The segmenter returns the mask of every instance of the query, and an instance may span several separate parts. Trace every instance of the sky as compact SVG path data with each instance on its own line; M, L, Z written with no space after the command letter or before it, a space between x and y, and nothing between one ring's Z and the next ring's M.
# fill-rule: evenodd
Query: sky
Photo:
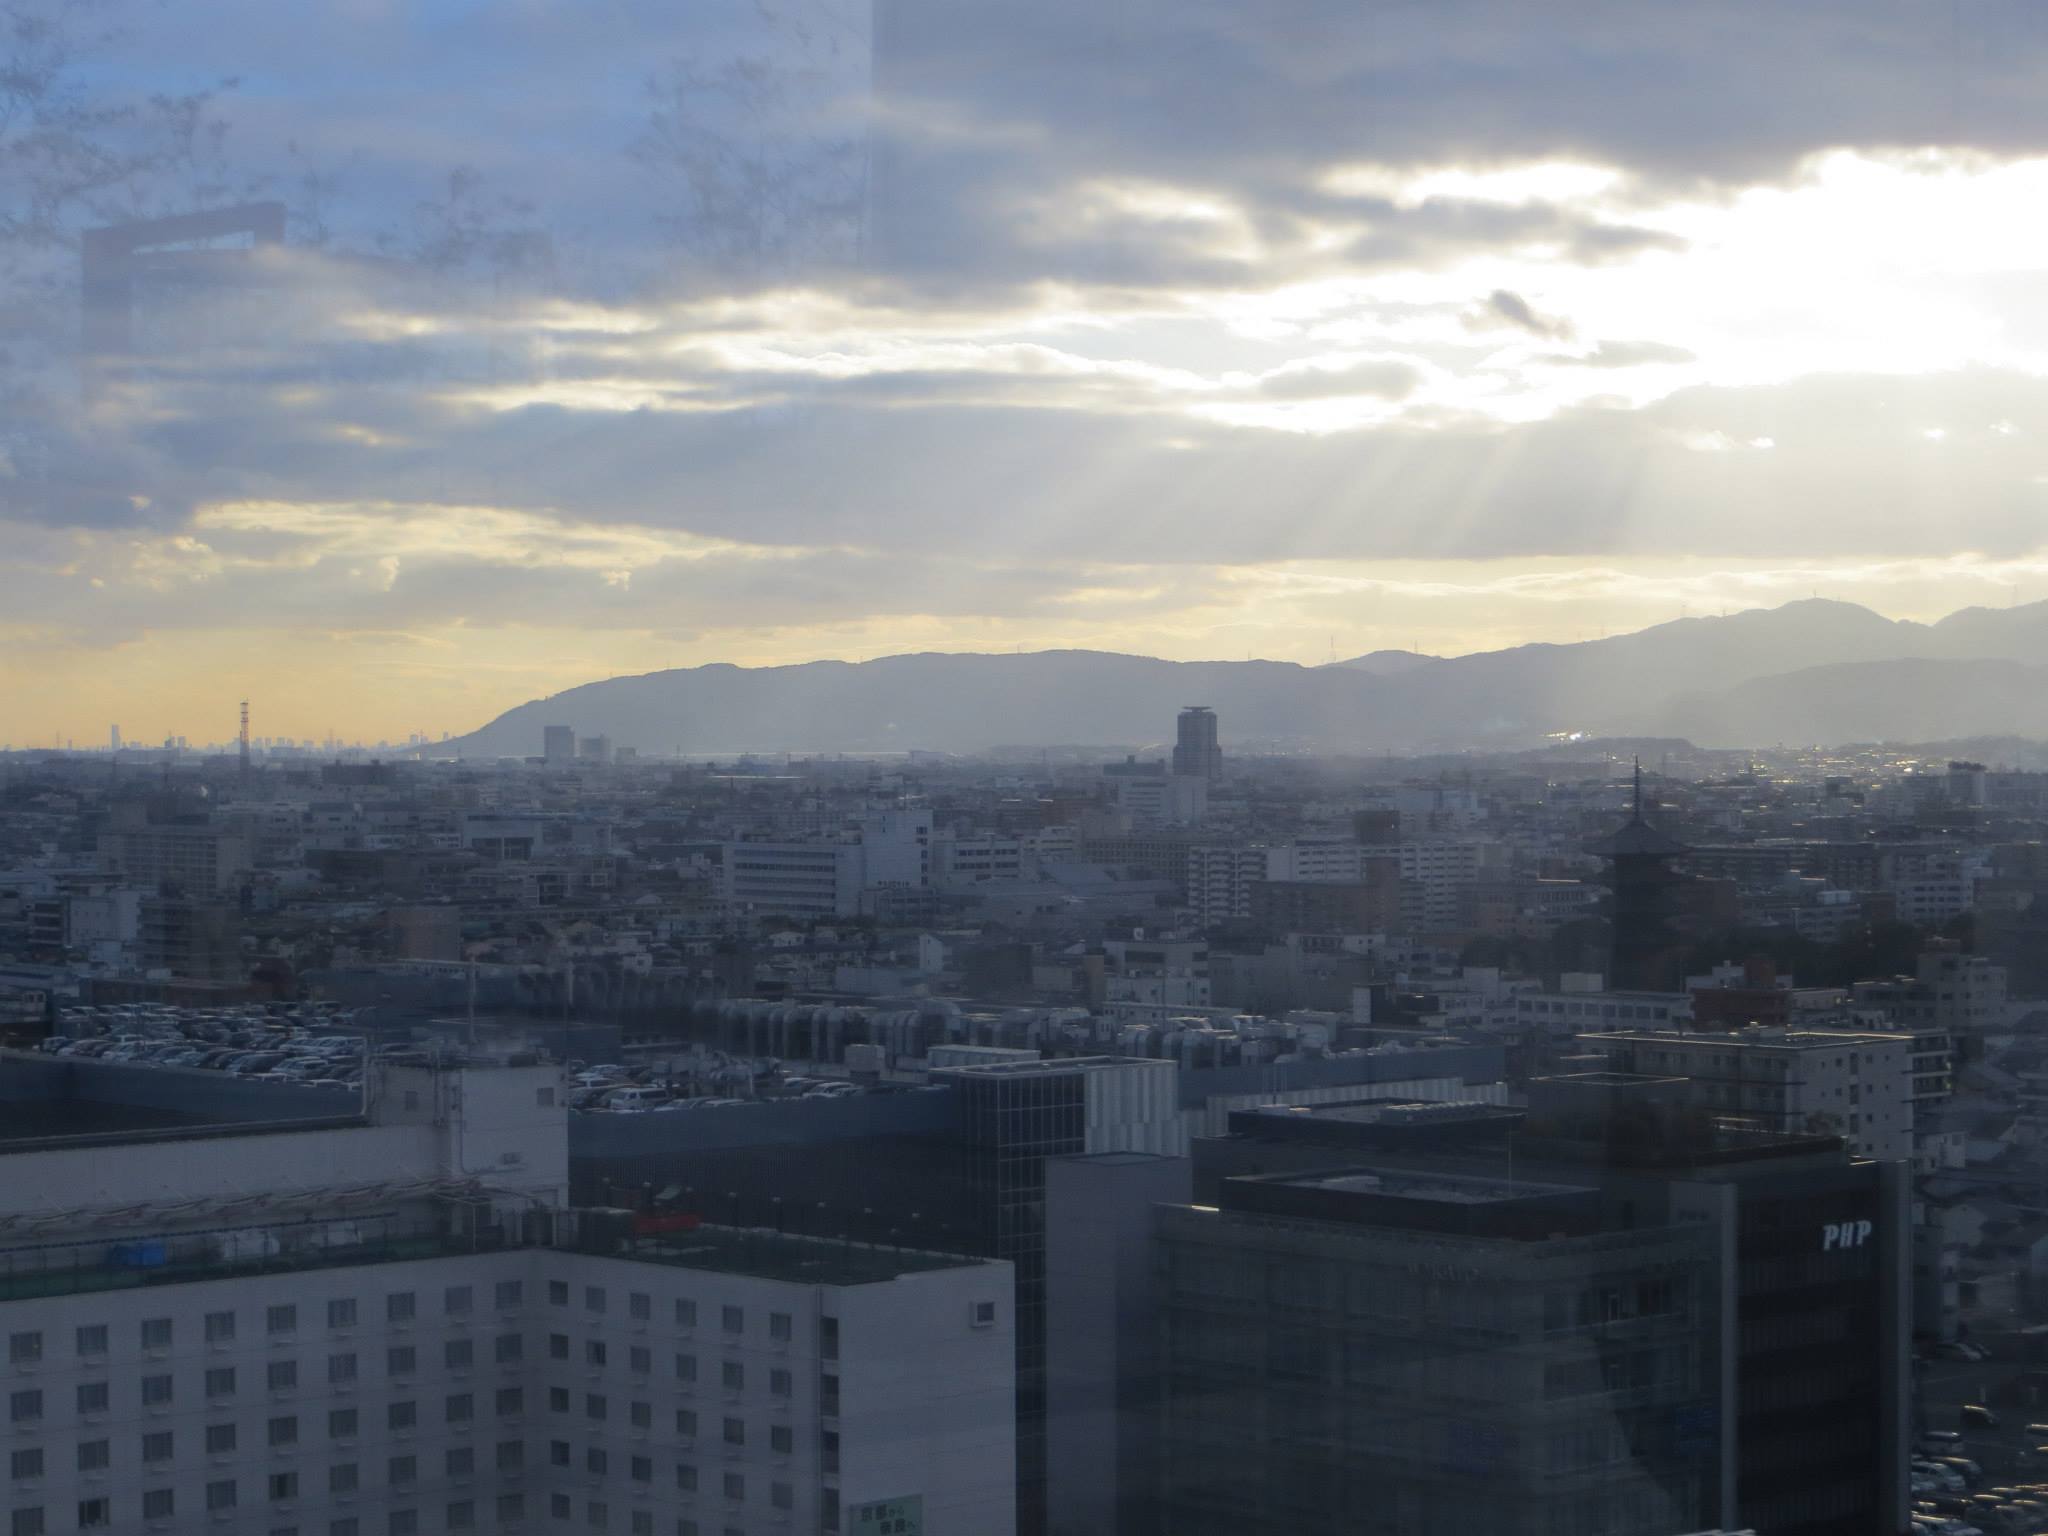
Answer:
M1584 637L1819 594L1913 619L2048 594L2048 119L2037 110L2048 10L2027 0L1555 0L1034 0L49 0L0 1L0 744L226 738L246 696L260 735L379 739L468 730L521 701L619 672L939 650L1093 647L1172 657L1321 661L1389 647L1447 654ZM148 257L134 279L129 344L86 353L78 248L88 228L253 201L284 205L281 246L227 235Z

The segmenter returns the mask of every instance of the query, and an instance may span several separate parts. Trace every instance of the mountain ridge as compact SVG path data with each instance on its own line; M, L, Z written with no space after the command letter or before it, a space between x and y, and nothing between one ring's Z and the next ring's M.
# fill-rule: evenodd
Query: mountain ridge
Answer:
M1179 707L1204 702L1220 714L1225 743L1293 750L1464 750L1527 746L1565 734L1685 736L1707 745L1743 746L1798 739L1804 721L1818 746L1853 740L1917 740L2011 733L2024 721L2048 735L2048 704L2035 708L2030 688L2048 700L2048 603L1960 610L1932 624L1887 618L1857 604L1814 598L1722 616L1683 618L1588 642L1533 644L1438 658L1397 651L1314 665L1261 659L1181 662L1081 647L1029 652L908 652L856 662L828 659L755 668L720 662L593 681L512 708L473 732L437 746L436 755L536 756L544 724L564 724L650 755L794 751L980 751L1001 743L1149 743L1169 735Z

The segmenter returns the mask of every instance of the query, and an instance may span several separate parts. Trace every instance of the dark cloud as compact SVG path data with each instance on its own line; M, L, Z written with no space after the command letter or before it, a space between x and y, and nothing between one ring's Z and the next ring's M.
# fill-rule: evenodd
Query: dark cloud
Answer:
M1476 327L1504 321L1509 325L1545 339L1568 339L1572 331L1569 322L1543 317L1520 295L1510 290L1500 289L1490 293L1473 322Z

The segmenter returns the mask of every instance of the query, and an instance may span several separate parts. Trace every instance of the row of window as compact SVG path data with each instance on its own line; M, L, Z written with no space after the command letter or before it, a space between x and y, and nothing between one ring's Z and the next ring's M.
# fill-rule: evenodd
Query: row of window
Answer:
M40 1447L13 1450L10 1459L10 1475L19 1482L39 1478L44 1472L44 1452ZM498 1441L493 1462L499 1472L517 1472L525 1467L525 1442L521 1440ZM468 1445L448 1448L443 1457L444 1471L450 1478L474 1475L476 1450ZM388 1457L387 1473L390 1484L397 1488L419 1480L418 1456L410 1454ZM360 1485L358 1463L332 1465L326 1474L329 1493L355 1492ZM99 1440L81 1443L76 1449L79 1470L101 1470L109 1464L109 1442ZM269 1444L276 1449L298 1444L295 1420L281 1431L279 1425L288 1421L272 1420ZM217 1441L209 1432L207 1449L213 1454L227 1453L237 1449L233 1425L215 1427L229 1432ZM170 1461L169 1446L163 1446L162 1454L145 1456L152 1465Z
M144 1490L139 1502L141 1515L147 1521L170 1521L179 1514L173 1489ZM17 1508L11 1513L9 1536L45 1536L49 1529L47 1511L42 1507ZM80 1501L77 1510L78 1530L110 1529L113 1524L111 1500L101 1497ZM239 1488L230 1478L207 1484L204 1497L206 1511L218 1514L239 1508ZM462 1500L446 1504L438 1530L467 1530L477 1528L476 1501ZM388 1536L415 1536L422 1528L418 1509L391 1511L383 1526ZM497 1516L501 1523L525 1518L526 1495L512 1492L496 1499ZM269 1476L269 1497L275 1502L297 1497L295 1473L279 1473ZM362 1521L350 1515L327 1522L327 1536L363 1536ZM648 1513L647 1524L634 1523L634 1532L653 1532L652 1515ZM271 1536L298 1536L298 1527L280 1527Z
M297 1413L271 1416L265 1423L265 1442L274 1449L300 1444L302 1418ZM203 1449L207 1455L231 1454L240 1449L240 1424L230 1421L204 1426ZM145 1466L173 1460L176 1446L174 1431L163 1430L140 1436L140 1460ZM26 1446L10 1452L10 1476L16 1480L40 1477L45 1468L43 1447ZM360 1411L353 1407L328 1409L326 1423L329 1439L351 1440L361 1433ZM102 1438L78 1442L77 1467L83 1471L105 1470L111 1463L112 1441ZM410 1399L385 1405L386 1429L396 1432L409 1431L419 1425L419 1403ZM443 1422L466 1423L475 1420L477 1403L474 1393L449 1394L443 1401ZM492 1403L499 1417L517 1416L526 1410L524 1387L499 1388ZM747 1419L740 1416L724 1416L720 1436L727 1445L743 1446L748 1443ZM673 1409L673 1429L678 1437L693 1438L699 1431L699 1414L694 1408ZM653 1404L636 1399L628 1403L628 1421L635 1430L653 1430ZM584 1417L596 1423L609 1418L609 1399L602 1394L585 1394ZM791 1427L779 1424L769 1426L770 1450L787 1455L793 1448ZM549 1411L563 1415L572 1411L572 1395L566 1388L551 1388ZM825 1378L828 1396L836 1383Z
M8 1361L15 1366L36 1364L45 1358L45 1334L37 1329L9 1333ZM106 1324L90 1324L74 1329L74 1354L79 1358L99 1358L110 1353L110 1332ZM238 1336L238 1314L231 1309L206 1313L202 1320L203 1337L208 1344L232 1343ZM175 1336L174 1318L142 1319L138 1339L143 1350L159 1351L173 1348ZM300 1326L300 1307L290 1302L265 1308L265 1332L271 1336L294 1334ZM356 1298L333 1298L325 1302L325 1325L331 1330L354 1328L361 1319ZM410 1322L418 1316L418 1293L407 1291L386 1294L384 1312L386 1323ZM474 1287L448 1286L443 1292L443 1315L464 1317L475 1310ZM498 1281L493 1299L498 1310L511 1310L523 1305L523 1281ZM794 1338L794 1317L788 1312L775 1311L768 1314L769 1339L786 1343ZM727 1304L721 1308L721 1331L737 1337L746 1332L745 1308ZM635 1321L652 1321L654 1300L649 1293L628 1292L628 1316ZM673 1302L673 1322L680 1327L697 1327L697 1302L681 1297ZM585 1286L583 1300L585 1311L602 1316L608 1309L608 1296L605 1287ZM570 1306L571 1288L567 1281L549 1281L549 1302L558 1306Z
M648 1292L627 1292L627 1316L633 1321L653 1321L654 1298ZM794 1317L789 1312L771 1311L768 1316L770 1340L788 1343L794 1336ZM582 1294L583 1310L594 1315L605 1315L609 1308L609 1295L605 1286L585 1285ZM728 1304L721 1307L720 1325L723 1332L737 1336L746 1333L745 1307ZM672 1315L675 1326L693 1328L698 1325L698 1304L693 1298L678 1298L673 1301ZM548 1301L551 1306L566 1307L572 1305L572 1285L565 1280L549 1280Z
M139 1502L141 1516L148 1521L169 1521L179 1515L175 1489L144 1490ZM105 1496L78 1501L76 1513L79 1530L112 1529L114 1503ZM10 1515L9 1536L48 1536L48 1511L41 1506L15 1508ZM221 1479L205 1485L204 1507L216 1515L240 1508L240 1487L235 1479ZM470 1530L478 1524L476 1500L451 1500L443 1509L439 1530ZM416 1536L421 1529L419 1510L403 1509L390 1512L383 1525L387 1536ZM500 1493L494 1503L500 1525L525 1519L527 1502L525 1493ZM274 1503L298 1497L297 1474L282 1471L267 1477L267 1494ZM584 1522L590 1529L610 1529L610 1504L592 1500L584 1505ZM340 1516L326 1523L327 1536L365 1536L360 1516ZM633 1536L653 1536L656 1516L648 1509L628 1511L628 1528ZM788 1511L794 1507L794 1490L790 1484L776 1482L769 1485L769 1504L775 1510ZM550 1494L550 1516L560 1522L575 1519L575 1505L569 1494ZM728 1473L723 1480L727 1500L742 1503L746 1495L743 1476ZM675 1536L705 1536L698 1519L686 1516L676 1519ZM299 1527L278 1527L270 1536L300 1536ZM745 1536L740 1528L726 1525L723 1536Z
M17 1426L40 1422L43 1417L44 1394L39 1388L14 1391L10 1397L10 1421ZM444 1422L467 1422L476 1416L476 1393L460 1392L444 1397ZM170 1376L147 1376L142 1379L142 1402L148 1406L169 1405L173 1400ZM418 1403L409 1399L386 1405L387 1426L393 1430L413 1428L418 1422ZM524 1387L514 1386L497 1389L494 1398L495 1411L502 1416L525 1412ZM228 1423L208 1427L209 1453L217 1449L212 1442L218 1432L228 1443L219 1449L232 1449L236 1425ZM344 1420L353 1434L357 1420L355 1409L337 1409L330 1412L330 1426ZM298 1415L280 1415L269 1420L270 1426L297 1425ZM80 1389L82 1403L88 1390L103 1389L105 1384L88 1384ZM90 1399L102 1407L87 1411L104 1411L104 1395ZM601 1397L592 1417L604 1418ZM145 1448L157 1436L144 1436ZM561 1397L566 1411L567 1393ZM273 1439L272 1444L289 1443Z

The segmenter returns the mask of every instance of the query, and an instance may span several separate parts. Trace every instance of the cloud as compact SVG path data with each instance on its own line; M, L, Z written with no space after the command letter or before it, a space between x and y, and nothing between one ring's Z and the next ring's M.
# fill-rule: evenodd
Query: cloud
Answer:
M1573 331L1569 322L1540 316L1520 294L1504 289L1495 289L1485 300L1480 313L1473 321L1476 329L1490 322L1501 322L1546 339L1569 339Z

